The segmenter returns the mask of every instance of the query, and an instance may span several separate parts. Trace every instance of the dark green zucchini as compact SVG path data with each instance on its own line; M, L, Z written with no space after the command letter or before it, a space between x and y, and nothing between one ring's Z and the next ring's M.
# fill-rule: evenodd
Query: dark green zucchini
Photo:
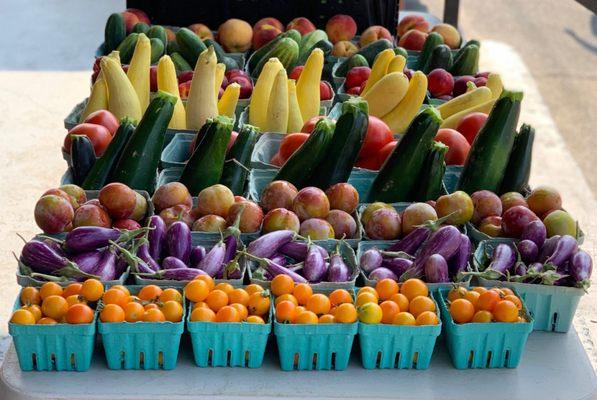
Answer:
M518 134L515 138L513 147L509 159L501 186L500 194L514 191L522 193L528 187L532 158L532 152L535 134L535 129L529 125L523 123Z
M151 64L156 64L165 52L165 48L162 41L158 38L152 38L150 39L151 51Z
M120 60L122 64L128 64L130 61L133 55L139 35L138 33L131 33L121 42L117 48L119 54Z
M458 189L470 194L480 190L489 190L497 193L500 189L513 147L516 134L516 128L518 121L523 93L504 90L494 105L484 125L476 136L464 165L458 184Z
M438 112L433 107L428 107L419 113L411 123L406 132L386 161L375 178L367 196L367 202L383 201L387 203L413 201L416 197L419 180L428 152L441 124L442 120Z
M273 39L269 42L258 49L254 51L247 61L246 69L249 73L254 70L267 53L272 49L283 39L288 37L294 40L298 45L301 40L301 35L297 30L291 29L285 32L284 32Z
M475 45L467 45L455 58L452 67L449 72L455 76L471 75L475 75L478 71L479 55L479 47Z
M233 145L227 155L220 180L220 183L228 187L236 195L242 195L244 192L245 184L249 173L251 154L260 134L260 129L249 124L245 124L241 129Z
M110 181L123 183L136 190L144 190L150 193L154 192L157 169L165 138L165 133L172 116L177 97L159 90L150 103L141 120L128 141L115 167L110 174Z
M205 129L198 142L190 158L187 162L182 172L179 182L183 183L193 195L196 195L205 188L218 183L221 178L226 156L226 149L230 139L233 126L233 122L231 118L224 116L218 116L210 119L205 123L210 125Z
M138 22L140 23L135 24L132 29L131 32L138 33L143 33L147 34L150 28L148 24L142 22Z
M184 58L179 53L175 52L170 55L170 56L174 64L177 73L179 73L192 70L192 68Z
M417 60L416 65L417 66L416 70L422 70L424 73L423 68L428 67L433 50L438 46L444 43L443 37L439 33L435 32L430 32L425 41L422 49Z
M126 31L124 18L121 13L112 13L108 18L105 27L105 32L104 45L103 47L105 56L112 51L117 49L121 42L125 40L126 36Z
M81 185L94 165L96 159L93 145L88 137L84 135L70 135L71 139L71 146L70 148L73 183L77 185Z
M217 59L218 63L223 63L226 67L226 71L234 69L239 69L240 67L236 60L226 54L220 44L214 40L210 39L206 39L202 41L208 49L210 45L213 46Z
M433 50L428 64L420 70L427 74L431 71L435 69L440 68L448 71L452 68L453 60L452 51L447 45L443 44L438 46Z
M394 53L397 55L401 55L406 59L408 59L408 54L407 50L402 47L399 46L394 49Z
M335 123L331 120L327 118L323 118L318 121L309 137L289 158L280 169L273 180L284 180L294 184L297 188L301 188L305 186L311 176L316 170L320 162L327 156L330 149L330 145L334 132Z
M318 48L322 50L324 54L324 56L328 56L331 52L333 46L329 40L321 40L316 43L307 51L299 55L299 57L295 65L300 66L305 64L309 56L314 49Z
M87 175L81 186L86 190L98 190L108 183L109 174L122 153L135 128L132 119L126 117L121 120L120 125L110 143L101 157L97 159L95 163Z
M416 201L424 202L430 200L435 200L442 195L443 178L445 173L446 167L444 159L449 147L440 142L434 141L428 151L419 179L419 188Z
M162 42L163 46L164 50L165 49L168 43L167 36L167 32L166 34L165 28L159 25L152 25L146 34L149 39L154 38L158 39Z
M199 37L192 31L187 28L180 28L176 33L176 41L178 45L178 51L193 68L195 67L197 60L199 56L206 48L206 47Z
M367 102L359 97L355 97L348 100L342 104L342 113L336 123L333 135L325 157L316 167L315 171L308 181L310 185L318 187L324 190L337 183L343 182L347 182L353 167L356 162L360 150L366 135L368 126L368 106Z

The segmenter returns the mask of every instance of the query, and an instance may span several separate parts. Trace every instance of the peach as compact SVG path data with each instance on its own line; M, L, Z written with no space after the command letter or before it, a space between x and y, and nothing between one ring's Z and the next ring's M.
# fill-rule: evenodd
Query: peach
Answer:
M376 202L369 204L363 212L361 216L361 221L363 225L366 225L369 220L374 212L381 208L394 209L391 205L386 203L380 202Z
M499 216L490 216L483 219L479 224L478 229L483 233L489 236L494 237L498 237L503 236L502 225L502 218Z
M176 40L176 36L174 32L171 28L164 27L168 43Z
M50 189L43 193L41 197L49 195L55 195L63 198L69 202L73 209L74 210L75 210L79 207L79 203L72 197L69 194L62 190L57 188L52 188L54 189Z
M409 31L412 30L417 30L426 33L429 31L429 24L422 15L411 14L406 16L402 19L400 21L397 28L397 35L401 37Z
M526 200L530 209L537 215L542 215L551 210L556 210L562 208L562 201L560 193L553 187L542 185L544 186L539 186L533 189L531 193Z
M333 16L327 21L325 29L329 39L333 43L343 40L352 40L356 34L357 30L357 26L355 20L351 16L343 14L338 14Z
M201 40L210 39L214 39L213 33L211 29L207 26L204 24L200 23L196 23L189 26L188 25L188 29L189 29L195 33Z
M276 208L269 211L265 216L263 220L262 231L264 233L268 233L273 231L282 230L291 230L298 233L300 228L300 223L299 219L294 212L284 208Z
M502 213L503 213L512 207L520 205L521 206L528 207L528 205L521 193L515 192L508 192L501 195L500 198L502 205Z
M303 221L312 218L326 218L330 210L330 204L328 198L322 190L316 187L305 187L299 191L294 199L292 206L292 209L302 222Z
M211 232L218 232L222 231L226 228L227 224L225 219L219 216L215 215L205 215L194 222L192 226L192 231Z
M330 203L330 208L333 209L341 210L349 214L353 213L358 205L359 201L359 195L357 190L350 183L337 183L326 190L326 194Z
M260 204L264 211L267 212L276 208L282 208L291 209L295 198L298 192L297 188L291 183L284 181L271 181L262 192Z
M311 218L302 222L300 226L299 235L310 238L312 240L320 240L333 239L335 235L333 228L326 220L318 218Z
M457 29L453 26L449 24L445 23L442 23L435 25L431 31L439 33L443 37L444 43L452 49L456 49L460 47L461 43L461 38L460 34Z
M365 226L365 232L370 239L377 240L394 240L401 236L401 218L394 208L380 208L372 213Z
M252 46L254 50L258 49L268 43L276 37L282 33L282 31L276 27L271 25L263 24L265 25L261 25L259 29L254 30L252 41Z
M130 219L137 221L141 221L145 216L146 215L148 206L146 198L144 196L137 192L135 192L136 198L136 202L135 207L129 218Z
M251 46L253 31L251 25L242 19L230 18L222 24L220 26L217 34L219 43L220 43L226 52L243 52L249 50Z
M105 186L100 190L98 198L100 202L106 209L112 218L117 219L128 218L134 211L137 201L135 192L125 184L114 182Z
M51 234L62 233L72 221L74 216L74 211L69 200L57 195L47 195L42 197L36 202L34 213L35 220L39 228L41 228L44 233Z
M95 226L108 228L112 226L112 221L108 213L104 209L103 207L99 207L94 205L83 205L75 211L73 221L73 227L90 226Z
M353 42L349 41L337 41L333 46L332 50L331 55L337 57L347 57L351 56L357 52L358 48Z
M245 201L241 202L235 202L229 209L227 220L228 225L234 225L239 217L239 230L244 233L247 233L259 231L264 217L262 209L255 203L251 201Z
M150 25L151 23L149 18L145 12L139 9L133 8L127 8L124 12L129 12L134 14L138 17L139 21L147 24Z
M67 193L71 198L75 200L78 205L84 204L87 200L87 196L84 189L76 185L72 184L66 184L59 187L59 189Z
M133 13L128 11L125 11L121 13L121 14L124 20L125 25L125 29L127 33L130 33L135 25L140 22L140 21L137 15Z
M452 93L454 86L454 80L452 75L447 71L441 68L437 68L428 73L428 89L432 96L437 98L445 95L449 95Z
M428 221L437 221L437 214L435 210L431 205L424 203L413 203L404 210L402 214L402 233L405 235L416 229L417 226L422 224Z
M192 207L192 197L185 185L179 182L169 182L164 185L159 187L152 196L152 201L154 205L155 209L158 213L162 210L179 204L183 204Z
M230 189L224 185L220 184L216 184L204 189L199 193L198 198L197 210L201 216L212 214L218 215L224 218L227 217L229 208L235 203L234 195Z
M310 20L304 17L297 17L288 23L285 30L296 29L303 37L307 33L315 30L316 28Z
M462 191L457 191L451 194L440 196L436 202L436 209L437 213L440 218L450 215L446 220L446 224L459 225L466 223L472 218L474 209L471 197L466 193Z
M351 215L344 211L335 209L336 210L331 210L325 220L332 226L334 233L336 239L349 239L354 237L356 233L357 229L356 221L354 219Z
M393 42L393 38L391 34L385 27L378 25L374 25L369 27L362 32L359 43L361 47L365 46L380 39L386 39Z
M568 235L576 237L577 233L577 224L570 214L565 211L561 210L555 210L545 217L544 222L547 232L547 236L550 237L557 235Z
M400 37L398 44L399 46L403 47L408 50L414 50L418 51L422 50L424 44L428 35L427 33L417 30L410 30Z
M471 196L474 208L472 220L473 224L478 224L487 217L492 216L502 216L502 204L500 198L494 193L488 190L481 190L473 193Z
M254 31L258 30L262 25L270 25L276 27L278 30L283 31L285 30L284 25L277 19L273 17L265 17L267 18L263 18L256 22L253 28Z
M129 230L135 230L141 228L141 225L136 221L132 219L119 219L121 220L116 220L112 225L113 228Z
M191 210L189 206L179 204L165 209L160 212L159 215L164 221L167 227L168 227L173 223L177 221L181 221L186 223L189 227L193 224L195 219L191 212Z

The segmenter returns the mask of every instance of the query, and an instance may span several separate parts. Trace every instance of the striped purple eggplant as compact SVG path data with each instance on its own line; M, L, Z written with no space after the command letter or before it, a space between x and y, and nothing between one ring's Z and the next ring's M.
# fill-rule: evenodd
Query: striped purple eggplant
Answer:
M544 262L552 255L558 242L561 237L560 235L555 235L551 237L547 239L546 239L541 249L539 256L538 261L543 263Z
M191 233L189 226L184 222L180 221L176 221L171 224L166 233L166 246L167 254L182 260L185 264L188 263L192 246Z
M255 256L247 252L240 253L244 255L249 259L258 263L259 267L263 268L266 272L263 276L271 276L272 280L276 276L282 274L287 275L291 277L295 283L307 283L308 281L302 276L296 272L290 269L272 262L272 260L265 258Z
M523 262L517 262L514 267L513 270L514 274L519 276L523 276L527 274L527 268L525 263Z
M105 249L101 250L95 250L87 252L74 255L70 258L83 272L90 273L102 259L103 255L106 250Z
M248 245L247 252L256 257L265 258L269 258L276 254L283 245L293 240L296 234L294 231L288 230L280 230L265 234L252 242Z
M167 227L163 219L158 215L154 215L149 218L148 225L150 229L147 236L148 239L149 253L154 260L160 260L162 251L166 238Z
M201 261L197 267L202 270L207 274L212 277L216 277L220 272L221 274L224 267L223 261L226 253L226 247L224 243L220 241L212 247L212 248Z
M383 261L383 257L380 251L376 248L371 248L362 253L359 262L360 268L365 272L371 272L381 266Z
M444 257L439 254L432 254L427 260L424 267L425 275L426 282L433 283L442 283L449 282L448 264Z
M113 280L117 278L116 273L117 261L117 257L115 251L109 247L102 251L102 256L100 260L96 265L95 268L88 272L91 274L98 276L101 281L109 281Z
M383 259L381 266L390 270L399 277L411 268L412 269L413 261L405 258L396 257L394 258L387 258Z
M467 235L461 233L461 240L460 245L457 251L453 256L448 259L448 265L449 275L454 278L456 278L460 272L466 271L469 263L470 257L472 253L472 244L470 240Z
M424 242L428 239L431 234L431 229L425 226L421 226L416 228L408 234L402 239L391 246L386 250L391 251L400 251L405 252L411 255L414 255Z
M532 263L536 261L539 255L539 249L536 243L532 240L528 239L524 239L517 243L516 247L520 255L521 259L524 263L528 264Z
M338 251L334 252L330 258L329 265L327 269L327 282L346 282L350 280L351 274L350 268L348 266L344 261L341 254Z
M423 245L414 262L412 270L409 275L411 277L419 277L423 276L425 264L430 256L434 254L439 254L445 259L451 258L458 250L462 241L460 232L455 226L449 225L440 228L430 236L430 237Z
M375 280L377 281L388 278L397 281L399 277L393 272L389 269L384 267L380 267L370 272L368 278L371 280Z
M590 284L590 279L592 272L592 267L593 265L591 256L586 252L582 250L578 250L572 257L570 263L569 269L570 277L574 280L575 286L587 289Z
M158 263L151 255L149 250L150 250L149 244L146 242L147 243L143 243L138 247L137 252L137 256L146 263L148 267L155 271L157 271L161 269L159 264Z
M513 248L510 244L500 243L493 250L490 263L486 270L496 271L500 274L505 274L509 269L513 267L517 259L516 254Z
M310 246L307 253L307 256L304 262L303 269L303 276L310 282L320 282L326 274L327 272L325 260L322 256L318 249L317 249L312 246Z
M534 242L539 250L545 242L546 238L546 228L543 222L539 220L535 220L527 224L524 228L521 235L521 240L530 240Z
M143 274L144 278L151 279L176 280L177 281L189 281L200 275L207 275L205 272L199 269L191 268L180 268L176 269L165 269L152 274Z
M79 277L83 276L94 277L80 270L76 264L57 252L45 243L38 240L31 240L25 244L22 250L20 260L22 263L36 273L58 276L73 277Z
M309 244L305 242L299 241L291 241L280 247L279 252L297 261L304 261L307 255ZM324 259L330 258L326 249L318 245L313 245L321 252Z
M238 247L238 241L239 241L234 235L230 235L224 238L224 245L226 246L226 250L223 262L223 264L227 264L235 258Z
M558 267L562 266L575 254L578 249L578 244L575 238L569 235L563 235L557 242L553 252L545 262L547 264L552 264Z
M282 266L286 266L288 263L288 261L286 257L282 254L276 254L270 258L271 261L277 264Z
M172 256L168 256L163 259L161 265L161 269L175 269L188 268L188 266L181 260L177 258Z
M125 242L133 239L140 234L146 232L148 228L142 228L134 230L122 231L117 229L92 226L87 226L83 227L78 227L67 233L64 243L64 246L68 253L79 253L86 252L106 247L112 242Z
M199 245L192 247L189 259L189 266L193 268L197 268L199 264L206 254L206 250L204 246Z

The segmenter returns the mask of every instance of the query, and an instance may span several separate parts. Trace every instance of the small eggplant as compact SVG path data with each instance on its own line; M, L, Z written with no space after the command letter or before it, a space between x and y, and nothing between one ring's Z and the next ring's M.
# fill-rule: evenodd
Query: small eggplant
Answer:
M412 268L413 262L412 260L396 257L398 258L383 259L381 266L390 270L399 277L411 268Z
M280 247L279 252L297 261L304 261L307 255L307 251L309 247L308 243L300 241L292 241L287 243ZM317 245L313 245L321 252L324 259L330 258L328 252L322 247Z
M42 240L42 242L49 246L49 247L53 249L59 254L63 256L67 256L62 247L62 245L63 241L56 240L48 238Z
M235 258L237 249L238 247L238 240L234 235L230 235L224 238L224 245L226 246L226 250L223 262L223 264L227 264Z
M116 269L117 257L114 250L110 247L102 251L102 257L100 261L95 265L97 266L88 273L98 276L101 281L109 281L113 280L117 278L116 273Z
M270 258L271 261L277 264L282 266L286 266L288 263L288 262L285 256L281 254L275 254L274 256Z
M561 237L560 235L555 235L551 237L547 239L546 239L541 249L538 261L542 263L544 263L553 253L558 242Z
M539 250L542 247L546 239L546 228L543 222L539 220L535 220L526 225L523 230L521 236L521 240L529 240L533 241L536 245Z
M149 251L150 247L149 247L148 243L143 243L138 247L137 252L137 256L147 264L147 266L151 268L152 270L157 271L161 269L159 264L157 262L151 255Z
M103 256L105 250L93 250L93 251L77 254L71 257L71 261L72 261L83 271L89 273L95 268L97 264L99 264Z
M457 277L458 274L467 270L467 269L472 251L472 244L470 240L467 235L461 233L461 242L457 252L453 256L448 259L448 265L449 273L451 277Z
M269 274L272 278L278 275L283 274L287 275L291 277L295 283L308 283L307 279L290 269L274 263L269 259L254 256L247 252L240 253L244 255L250 259L257 262L261 268L262 268L266 271L265 275Z
M75 277L85 276L90 277L95 277L80 270L76 264L60 254L43 242L38 240L31 240L25 244L22 250L20 261L26 266L36 273L58 276Z
M320 282L323 278L327 272L325 260L322 256L318 249L317 249L310 245L307 256L304 262L303 271L303 276L310 282Z
M140 234L147 231L147 227L134 230L125 231L121 231L117 229L92 226L85 226L83 227L78 227L67 233L64 243L64 246L69 253L82 253L102 248L108 246L112 242L122 242L131 240Z
M434 254L427 258L424 269L426 281L430 283L438 283L449 282L448 265L444 257L439 254Z
M557 267L561 266L569 260L574 254L578 249L578 244L575 238L569 235L564 235L558 240L553 252L545 262L546 263L555 265Z
M161 266L161 269L175 269L188 268L188 266L181 260L177 258L172 256L169 256L163 259Z
M166 233L166 246L168 255L175 257L183 261L185 264L188 263L192 245L191 240L191 232L189 226L184 222L180 221L176 221L171 224Z
M336 250L330 258L328 270L327 281L330 282L346 282L350 280L351 275L349 267L347 266L338 250Z
M225 256L226 251L226 247L224 243L220 241L212 247L212 248L201 261L198 266L198 267L208 275L214 277L221 273L224 267L223 261Z
M206 248L200 245L199 245L192 247L191 251L189 259L190 259L189 263L190 267L194 268L198 267L199 264L206 254Z
M118 251L117 254L117 260L116 265L115 276L118 277L122 276L122 274L124 274L128 267L129 266L125 259L118 254Z
M571 259L569 269L569 273L575 284L575 286L587 289L590 284L590 279L592 272L592 267L593 265L591 256L586 252L582 250L578 250Z
M494 249L491 257L491 261L489 265L486 269L487 270L495 271L502 275L504 275L509 269L513 267L516 261L516 254L514 250L511 245L504 243L499 243Z
M393 272L387 268L383 267L379 267L372 271L369 275L369 279L378 281L384 279L388 278L394 280L394 281L398 281L398 276Z
M430 237L431 231L428 227L422 226L416 228L407 235L401 240L397 242L391 246L386 250L390 251L401 251L409 254L414 255L424 242Z
M513 270L515 275L519 276L523 276L527 274L527 268L524 262L517 262L514 267Z
M256 257L265 258L269 258L276 254L280 248L287 243L293 240L296 235L294 231L288 230L280 230L265 234L252 242L248 245L247 252Z
M539 255L539 249L534 241L527 239L518 242L517 247L521 257L521 259L524 263L528 264L532 263L536 261Z
M425 264L430 256L434 254L439 254L445 259L450 259L458 250L462 240L460 231L454 226L448 225L440 228L430 236L430 238L423 245L413 265L412 277L420 277L424 271Z
M159 215L155 215L150 217L148 224L149 228L153 228L148 231L148 237L149 253L154 260L161 260L161 253L165 243L167 228L165 222Z
M371 272L381 266L383 261L383 257L380 251L376 248L366 250L361 256L359 262L361 270L367 272Z

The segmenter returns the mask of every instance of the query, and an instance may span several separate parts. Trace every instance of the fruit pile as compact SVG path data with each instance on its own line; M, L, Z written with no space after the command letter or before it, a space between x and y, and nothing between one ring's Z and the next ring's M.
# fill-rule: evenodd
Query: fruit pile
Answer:
M147 285L140 288L137 294L131 294L128 288L124 286L114 286L105 291L101 298L101 309L99 318L102 323L143 322L181 322L184 312L182 295L178 290L171 288L167 288L163 289L154 285Z
M270 293L257 284L251 284L243 288L235 288L227 283L216 284L209 276L201 275L187 284L184 291L186 298L192 303L192 310L190 316L190 322L218 322L237 323L241 322L263 324L268 322L270 307Z
M490 323L494 322L511 323L527 322L526 314L521 300L510 288L494 288L476 287L469 289L462 287L455 287L448 292L447 301L450 314L454 322L459 324L474 323Z
M430 31L430 26L428 21L423 16L414 14L405 17L400 20L397 29L397 35L399 39L398 45L410 50L422 50L425 42L431 32L439 34L446 45L451 49L456 49L460 47L462 41L459 31L453 26L446 23L442 23L436 24Z
M430 296L426 285L422 280L411 278L400 284L391 279L383 279L378 281L375 287L361 287L357 293L356 304L358 308L358 315L360 323L371 324L416 325L438 325L439 321L435 302Z
M82 283L72 283L64 288L54 282L47 282L39 288L29 286L22 289L20 295L21 308L14 311L10 319L10 323L24 325L52 325L65 323L70 324L88 324L93 322L95 313L95 304L102 296L104 292L104 286L99 280L89 279Z
M272 293L275 297L275 318L278 323L295 324L332 324L336 323L347 324L355 323L357 319L357 309L354 304L354 300L350 292L344 289L336 289L328 295L321 293L314 293L312 287L306 283L296 283L286 275L278 275L272 280L271 287Z

